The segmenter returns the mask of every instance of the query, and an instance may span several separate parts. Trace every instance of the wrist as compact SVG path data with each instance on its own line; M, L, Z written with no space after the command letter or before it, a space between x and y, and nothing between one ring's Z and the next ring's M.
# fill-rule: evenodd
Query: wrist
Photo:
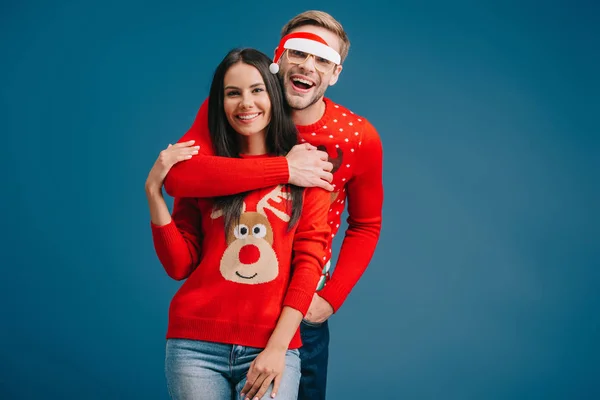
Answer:
M289 346L289 342L285 342L285 340L281 340L284 338L278 338L277 335L273 335L267 343L267 344L264 349L268 349L272 351L283 351L283 352L287 351L287 350Z
M277 352L286 352L289 346L282 343L268 343L264 350L267 350Z
M330 307L331 315L335 314L338 307L334 306L334 299L331 298L328 290L327 292L324 288L328 286L326 284L325 287L316 293L321 299L324 302Z
M163 197L162 190L162 186L154 185L156 184L146 183L145 188L146 195L149 197Z
M287 183L291 183L292 181L292 173L293 167L290 160L286 157L285 156L287 168Z

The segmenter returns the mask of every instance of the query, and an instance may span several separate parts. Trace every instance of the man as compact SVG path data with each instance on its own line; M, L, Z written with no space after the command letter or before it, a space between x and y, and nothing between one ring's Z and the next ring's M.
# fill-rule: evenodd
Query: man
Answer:
M200 154L175 165L168 174L164 184L168 194L174 197L213 197L233 194L277 184L289 183L304 187L317 186L331 191L331 206L328 219L331 229L329 252L331 258L331 242L338 232L344 207L348 201L348 226L334 272L330 275L328 262L310 307L301 326L303 346L301 350L302 370L299 399L324 400L326 392L329 335L328 318L339 309L368 265L375 250L380 233L383 196L382 173L382 148L380 138L374 127L365 119L324 97L327 88L337 82L350 44L342 25L326 12L308 11L297 15L282 28L281 41L276 50L272 72L280 74L283 80L286 98L292 109L292 114L303 144L296 145L287 156L264 159L232 159L213 156L208 129L207 113L208 101L204 102L192 127L181 139L180 143L194 140L196 145L200 145ZM218 188L210 182L217 176L221 183Z

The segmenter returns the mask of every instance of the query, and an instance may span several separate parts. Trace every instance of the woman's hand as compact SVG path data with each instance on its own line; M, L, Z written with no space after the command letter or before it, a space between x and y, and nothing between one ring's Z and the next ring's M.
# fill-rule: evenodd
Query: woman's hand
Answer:
M178 143L174 145L169 144L165 150L161 151L158 158L152 168L148 176L145 186L147 192L161 191L162 186L165 178L172 166L181 161L188 160L194 155L198 154L199 146L193 146L195 140L191 140L186 142Z
M247 374L246 383L241 392L242 397L246 396L245 399L261 399L273 381L273 386L271 397L275 397L278 390L285 366L286 349L280 348L271 348L267 347L258 355L252 363Z

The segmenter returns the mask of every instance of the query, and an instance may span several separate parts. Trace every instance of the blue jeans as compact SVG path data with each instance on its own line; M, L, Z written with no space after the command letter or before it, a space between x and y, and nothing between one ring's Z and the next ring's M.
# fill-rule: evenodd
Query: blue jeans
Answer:
M257 348L183 339L168 339L166 345L165 370L170 397L175 400L240 400L241 391L246 382L246 375L252 362L263 349ZM297 400L300 377L300 359L298 350L288 350L285 357L286 365L277 395L277 399L286 400ZM270 396L273 384L261 399L272 400Z
M329 333L328 320L321 324L316 324L306 321L302 321L300 331L303 345L300 349L301 367L301 376L298 400L324 400L326 396L327 370L328 362Z

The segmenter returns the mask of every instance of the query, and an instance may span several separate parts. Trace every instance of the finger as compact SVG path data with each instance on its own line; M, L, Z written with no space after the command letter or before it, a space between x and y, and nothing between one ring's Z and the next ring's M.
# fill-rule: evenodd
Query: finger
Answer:
M193 145L195 142L195 140L188 140L190 141L176 143L174 146L177 147L187 147Z
M320 159L324 161L327 161L329 158L328 153L324 151L318 150L317 153Z
M305 149L310 150L316 150L317 148L317 147L309 143L305 143L304 145Z
M241 391L241 398L243 399L246 397L244 397L249 391L252 387L256 379L256 378L252 364L246 377L246 382L244 386Z
M326 190L330 192L334 191L334 187L331 184L324 180L320 179L319 179L315 186Z
M263 382L259 389L254 398L256 400L261 399L266 392L274 378L275 378L275 374L269 374Z
M276 398L275 397L279 388L282 377L282 374L280 374L276 376L273 383L273 388L271 396L272 398Z
M262 385L262 384L268 377L268 375L264 374L259 375L252 385L248 392L246 396L246 399L254 399L256 394L260 389Z
M194 147L190 147L182 148L176 151L176 154L182 154L189 155L189 154L193 155L198 154L199 150L199 147L197 146L192 146Z
M172 153L172 156L176 162L192 158L192 156L196 155L199 153L198 149L191 147L193 148L187 148L181 149Z
M320 178L330 183L333 181L333 174L332 174L328 172L322 171L319 175Z
M333 165L332 163L325 160L323 161L326 161L322 163L321 168L325 171L331 172L333 169Z
M259 376L252 386L251 386L246 395L245 399L248 400L254 399L255 395L255 393L259 390L260 386L260 385L264 379L264 377Z

